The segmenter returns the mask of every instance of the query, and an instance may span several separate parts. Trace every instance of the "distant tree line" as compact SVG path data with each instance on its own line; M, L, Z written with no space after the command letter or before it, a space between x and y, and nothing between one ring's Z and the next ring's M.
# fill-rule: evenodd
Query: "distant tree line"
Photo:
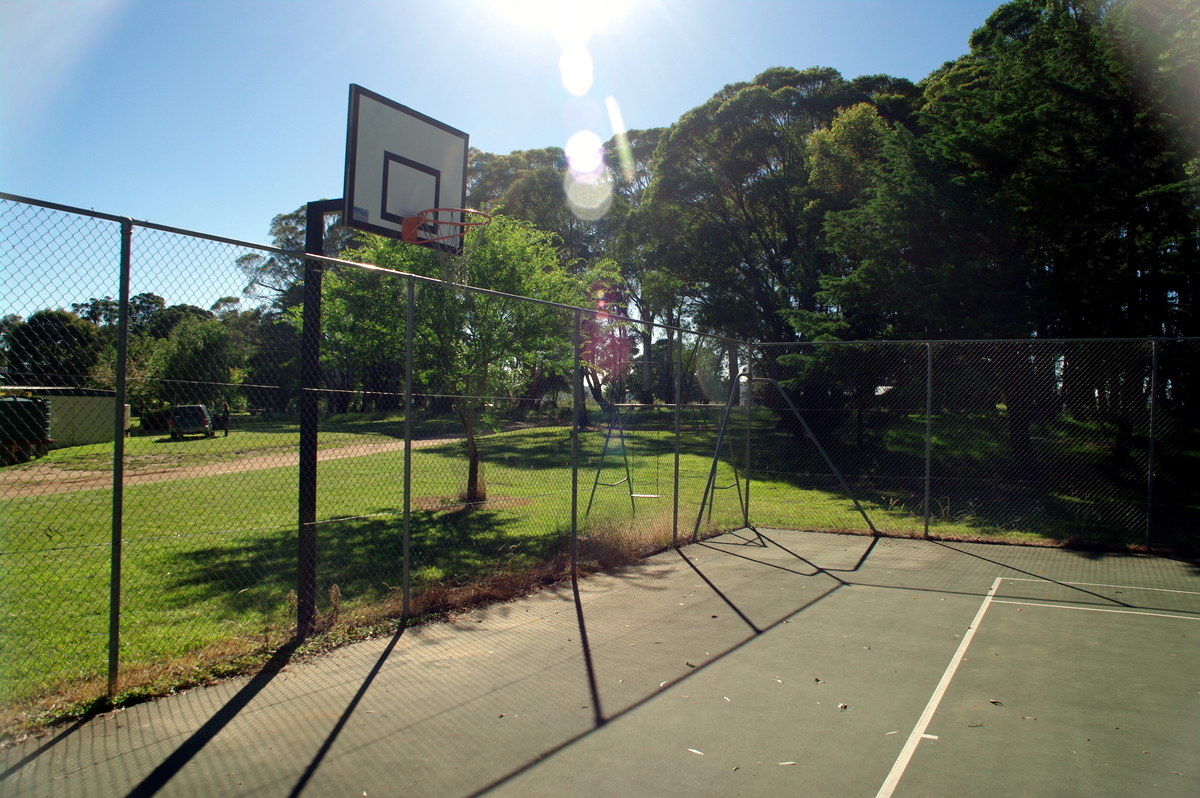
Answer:
M469 196L473 207L496 207L559 235L565 257L590 261L607 257L620 264L622 301L641 319L674 321L748 340L1125 337L1197 335L1194 290L1200 254L1200 3L1135 0L1015 0L1000 6L970 39L970 51L916 83L883 75L845 79L833 68L772 68L748 82L729 85L667 129L630 132L606 145L615 193L605 217L589 222L571 213L561 187L569 169L562 151L550 148L499 155L472 151Z
M144 292L130 299L126 363L128 400L135 415L179 403L246 404L245 384L248 375L269 361L274 353L272 325L260 309L241 310L239 297L223 297L208 310L187 304L167 306L162 296ZM35 311L26 319L9 315L0 327L0 347L5 365L4 383L10 386L49 386L112 389L115 385L119 304L108 296L72 304L71 310L51 309Z

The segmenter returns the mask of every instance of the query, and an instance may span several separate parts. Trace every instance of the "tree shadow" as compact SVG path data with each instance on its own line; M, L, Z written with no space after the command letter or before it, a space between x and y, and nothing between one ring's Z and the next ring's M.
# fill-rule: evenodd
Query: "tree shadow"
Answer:
M459 583L499 568L517 569L549 557L562 534L553 531L539 537L517 532L519 518L507 511L463 508L451 511L412 511L410 523L411 570L415 587L428 582ZM288 531L216 546L206 545L176 552L171 558L172 587L181 605L223 599L233 614L240 615L261 611L264 601L277 603L296 580L297 539L294 532ZM337 585L337 595L342 601L371 602L390 596L403 582L403 517L399 508L381 508L368 517L329 519L317 523L318 593L326 607L334 599L329 596L331 586Z
M999 415L940 412L933 417L930 512L932 519L977 530L982 534L1029 533L1061 541L1079 539L1114 546L1140 545L1146 540L1148 437L1137 438L1129 456L1116 458L1106 431L1059 416L1032 422L1031 432L1038 468L1021 471L1009 448L1004 419ZM925 414L881 410L869 411L862 430L855 429L852 410L814 411L842 417L811 425L826 431L821 443L860 498L884 509L922 519L925 511ZM1184 461L1195 447L1178 445L1157 455L1153 543L1154 547L1195 549L1194 523L1200 508L1200 493L1193 481L1178 479ZM754 472L797 489L841 494L840 486L812 443L786 429L757 429L753 433Z

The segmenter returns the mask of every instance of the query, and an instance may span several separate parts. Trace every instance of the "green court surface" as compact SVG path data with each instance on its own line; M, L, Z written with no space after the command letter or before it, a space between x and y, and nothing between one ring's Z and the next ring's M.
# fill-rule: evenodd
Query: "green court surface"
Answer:
M1152 556L846 536L766 529L743 530L580 581L579 602L568 584L274 670L116 712L5 750L0 795L509 796L781 796L1200 795L1200 570L1195 562Z

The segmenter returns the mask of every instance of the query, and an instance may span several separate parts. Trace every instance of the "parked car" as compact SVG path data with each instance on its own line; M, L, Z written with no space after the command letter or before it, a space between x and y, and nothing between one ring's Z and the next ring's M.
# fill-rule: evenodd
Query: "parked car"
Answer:
M172 409L169 425L171 439L178 439L189 434L199 434L209 437L214 437L214 423L212 414L206 406L202 405L179 405Z

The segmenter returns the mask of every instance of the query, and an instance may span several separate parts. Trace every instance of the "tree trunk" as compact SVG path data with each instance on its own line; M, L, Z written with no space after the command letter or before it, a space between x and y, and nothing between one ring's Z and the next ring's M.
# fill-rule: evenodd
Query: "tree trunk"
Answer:
M653 404L651 348L652 344L652 328L646 325L641 332L643 347L643 356L641 382L641 388L638 395L638 403L643 404Z
M464 397L461 402L458 415L462 426L468 457L468 470L466 486L462 499L468 504L481 502L486 500L486 486L480 477L481 470L474 423L475 409L473 400Z
M468 456L468 472L466 490L463 498L468 504L486 501L487 497L486 482L483 477L476 437L475 420L478 403L488 383L488 371L485 365L478 377L478 385L470 386L470 378L464 382L464 394L459 401L459 416L463 429Z
M1019 478L1029 478L1036 474L1038 466L1030 435L1030 411L1023 398L1017 398L1018 391L1013 391L1013 395L1006 397L1007 421L1014 473Z
M736 405L740 403L740 382L738 378L738 351L736 346L730 345L727 351L729 375L730 382L729 391L733 395L732 404Z
M1034 384L1034 375L1028 349L1024 346L1009 344L1000 344L1000 350L996 359L998 367L997 376L1006 408L1006 415L1012 459L1013 476L1018 479L1036 478L1038 466L1030 434L1030 426L1032 419L1032 405L1030 391Z
M354 374L351 367L344 368L328 367L321 369L326 389L327 412L335 414L343 414L347 412L351 401Z
M666 333L666 347L664 361L664 383L666 387L664 398L668 404L675 404L679 401L675 391L676 384L675 375L675 352L676 346L674 328L668 327Z
M585 385L590 391L594 400L598 403L602 412L607 413L610 408L610 403L603 397L603 387L600 379L597 373L590 369L584 369L584 375Z

